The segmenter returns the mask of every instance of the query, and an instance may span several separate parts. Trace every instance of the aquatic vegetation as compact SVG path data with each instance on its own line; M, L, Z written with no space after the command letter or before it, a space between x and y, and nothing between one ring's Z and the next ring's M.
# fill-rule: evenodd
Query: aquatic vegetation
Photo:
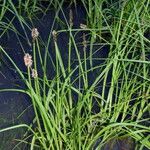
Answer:
M150 74L149 47L150 41L145 35L150 28L150 24L145 23L150 16L149 10L150 0L132 1L115 1L99 0L95 1L87 0L88 1L81 0L79 5L76 0L71 1L69 5L62 1L52 1L43 6L42 1L37 0L33 2L27 1L15 4L10 0L3 2L0 7L5 6L1 11L0 26L5 29L1 34L2 37L11 30L16 34L20 47L22 47L22 51L25 68L24 70L20 67L4 46L0 45L0 50L3 56L7 58L26 86L9 89L0 89L0 92L21 92L28 96L34 111L34 118L31 124L20 124L11 126L0 130L0 134L12 129L25 128L26 131L21 139L16 139L17 143L14 147L15 150L22 144L27 145L26 149L62 150L63 149L73 150L108 149L114 149L120 144L122 148L140 150L145 148L150 149L150 133L149 122L150 106L149 102L150 94L150 85L149 72ZM31 20L37 17L39 11L44 16L51 10L56 13L53 19L51 30L48 25L47 37L42 28ZM21 31L13 26L14 25L1 18L7 18L6 11L16 15L10 19L16 19L20 22ZM82 21L75 25L76 14L80 4L86 14ZM31 50L29 55L28 50L23 48L24 42L30 46ZM25 17L27 15L31 23L31 25ZM25 39L22 43L21 38ZM65 37L65 43L62 42ZM28 33L26 28L31 32Z

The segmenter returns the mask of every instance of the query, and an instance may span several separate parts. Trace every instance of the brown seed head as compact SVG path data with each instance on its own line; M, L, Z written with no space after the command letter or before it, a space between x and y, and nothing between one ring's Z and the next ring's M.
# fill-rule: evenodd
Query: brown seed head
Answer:
M87 29L87 25L81 23L80 26L81 29Z
M86 50L87 46L86 36L84 32L83 34L83 43L82 41L84 52Z
M69 23L72 28L73 25L73 14L72 9L70 9L69 16Z
M57 38L57 33L54 29L52 32L52 33L54 41L56 42Z
M37 78L38 76L37 70L33 69L32 70L32 74L31 74L33 78Z
M33 28L31 32L31 35L34 41L39 35L39 33L37 29L37 28Z
M32 56L30 54L26 53L24 57L24 60L25 66L30 67L32 66L33 61L32 60Z

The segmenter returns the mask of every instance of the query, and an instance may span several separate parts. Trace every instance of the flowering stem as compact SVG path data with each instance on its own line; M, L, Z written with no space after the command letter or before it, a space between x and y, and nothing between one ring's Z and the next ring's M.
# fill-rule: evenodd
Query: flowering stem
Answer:
M34 110L36 119L37 121L38 129L42 137L43 139L44 137L43 132L41 128L41 123L40 125L39 117L37 111L36 105L34 99L34 95L33 97L32 91L30 95L31 95L31 98ZM32 88L32 83L31 81L30 70L32 68L28 67L27 67L28 71L28 79L30 88ZM43 142L43 145L46 145L45 141L43 140L44 144Z
M34 64L34 68L37 72L37 68L36 55L36 50L34 49L36 49L35 45L36 47L35 42L33 42L33 54ZM36 79L35 77L34 83L36 92L39 96L40 99L40 89L38 80L38 76Z

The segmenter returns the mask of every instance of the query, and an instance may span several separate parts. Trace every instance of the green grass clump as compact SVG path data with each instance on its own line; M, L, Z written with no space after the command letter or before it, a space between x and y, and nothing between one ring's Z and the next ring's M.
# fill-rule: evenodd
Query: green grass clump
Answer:
M80 29L74 29L72 25L73 22L71 14L69 22L64 16L68 28L56 31L52 28L47 40L44 44L45 51L43 58L41 46L42 42L41 38L36 38L31 42L33 53L33 67L27 66L27 75L20 70L2 46L0 46L1 51L11 62L28 88L26 89L1 89L0 92L10 91L15 92L15 91L27 94L31 100L35 114L35 118L30 126L23 124L14 126L0 130L0 132L18 128L27 128L28 133L24 137L15 147L16 148L22 143L28 144L31 150L35 149L56 150L54 149L86 150L91 149L97 145L98 149L102 149L103 146L113 139L130 137L136 145L135 149L140 150L145 148L150 148L150 141L149 116L150 110L149 100L150 89L149 68L150 64L149 59L149 46L150 41L145 37L145 33L149 30L150 26L147 20L150 16L148 8L150 4L150 0L133 1L122 1L109 3L105 0L89 1L82 0L83 6L85 7L87 15L87 24L86 28ZM68 33L69 38L67 42L69 47L65 51L68 55L66 67L57 39L63 32ZM95 50L93 45L101 42L103 46L107 45L109 48L108 58L94 57ZM1 16L4 16L6 10L14 12L19 20L22 27L27 26L27 22L23 19L11 0L9 0L9 6L2 10ZM78 31L83 31L83 56L81 55L74 36ZM37 54L43 74L32 79L32 69L39 70L37 63ZM56 75L50 79L48 78L46 69L50 60ZM53 40L55 57L51 59L51 55L48 50L51 41ZM55 6L59 7L54 22L58 19L58 13L60 10L64 14L62 5L55 1ZM73 61L70 59L74 49L75 50L77 66L73 68ZM90 79L89 74L97 72L91 84L89 84ZM95 101L99 109L97 113L93 112L94 105ZM103 60L103 62L93 66L95 60ZM24 5L24 9L29 9L27 0ZM86 39L86 32L89 32L90 38ZM88 55L88 47L90 47L90 55ZM31 4L33 9L37 4ZM107 81L111 75L110 82ZM75 77L76 71L79 74ZM90 61L90 67L87 66ZM102 7L104 3L106 6Z

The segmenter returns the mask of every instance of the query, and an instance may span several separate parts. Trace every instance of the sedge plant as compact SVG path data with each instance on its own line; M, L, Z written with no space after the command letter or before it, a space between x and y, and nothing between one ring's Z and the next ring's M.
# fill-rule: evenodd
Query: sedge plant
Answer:
M77 150L89 150L94 148L101 149L112 139L131 137L136 145L135 149L139 149L150 148L149 136L150 130L147 124L150 121L148 115L150 112L148 101L150 97L149 78L149 68L148 53L150 41L143 35L150 26L145 23L148 13L149 0L136 1L132 0L131 2L123 2L121 8L111 22L107 17L107 9L104 13L99 7L102 1L90 2L87 4L83 1L84 7L87 7L89 19L89 23L94 21L93 27L88 25L85 28L73 29L73 14L70 9L70 20L67 22L62 6L58 3L59 9L64 16L67 28L60 30L56 30L52 29L45 45L45 54L43 59L41 47L41 41L39 38L40 34L37 28L32 28L32 55L25 53L24 60L27 71L27 76L18 67L2 46L0 46L1 52L7 57L18 72L21 78L25 83L27 89L0 89L1 92L9 91L13 92L17 91L27 94L30 98L35 115L32 125L19 124L5 129L0 130L0 132L7 132L7 130L24 127L28 131L25 137L18 142L14 149L22 143L28 144L31 150L37 149L52 150L60 149ZM93 57L95 52L93 44L96 44L97 39L103 40L104 44L108 46L109 52L107 58ZM68 43L67 54L68 52L67 67L62 56L62 52L57 40L64 32L68 34L69 38L67 42ZM83 57L81 54L75 39L75 33L83 32L82 43ZM47 76L47 68L49 60L52 62L55 74L51 79ZM51 58L49 50L50 41L55 45L53 51L55 54L55 58ZM72 55L73 51L75 52L77 65L73 68ZM92 37L94 33L95 41L86 38L87 30ZM89 84L90 79L89 74L97 72L91 84ZM99 109L96 113L93 111L94 107L94 101ZM103 63L98 63L95 67L93 61L103 60ZM38 75L39 67L39 62L42 71L42 75ZM21 26L25 26L25 20L20 19ZM100 16L101 22L96 22ZM86 52L90 49L90 55ZM103 50L102 47L96 51ZM105 36L106 32L109 37ZM95 12L98 16L94 16ZM55 17L58 18L58 13ZM90 68L88 65L90 62Z

